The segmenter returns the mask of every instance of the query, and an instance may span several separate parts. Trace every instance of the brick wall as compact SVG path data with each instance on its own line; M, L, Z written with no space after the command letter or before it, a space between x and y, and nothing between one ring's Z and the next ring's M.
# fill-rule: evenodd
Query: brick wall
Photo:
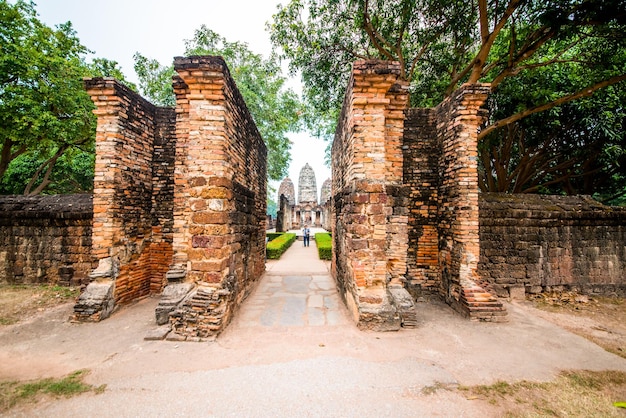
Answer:
M333 212L332 216L333 248L332 271L347 305L359 327L379 330L398 329L401 320L389 289L402 286L406 270L407 208L408 189L402 185L403 173L402 139L404 124L404 112L408 99L408 84L399 79L400 70L399 63L379 61L361 61L354 64L332 150L332 194Z
M88 275L94 266L91 251L92 207L91 195L62 195L60 196L0 196L0 283L20 284L43 283L73 286L84 284L88 279Z
M575 290L586 293L626 295L626 209L606 207L588 198L576 196L569 197L559 196L482 194L480 202L480 234L481 248L479 270L482 277L492 283L499 295L505 297L522 297L526 293L538 293L545 291Z
M441 145L436 131L437 119L436 109L408 109L406 113L403 151L404 155L404 183L410 187L407 268L407 277L409 284L409 289L413 291L432 293L438 293L441 286L439 263L438 215L439 201L439 165L442 152Z
M487 321L499 321L504 319L505 310L493 293L488 282L483 282L478 272L478 262L480 257L477 154L477 132L487 113L481 108L490 90L488 85L475 84L462 86L434 109L411 109L406 112L404 139L404 182L410 189L409 240L407 262L407 285L413 294L437 292L457 311L472 319Z
M198 57L176 58L174 64L178 75L174 83L177 100L176 134L179 142L176 151L174 225L174 258L168 277L172 280L193 283L196 287L189 299L172 314L171 321L174 333L186 338L203 338L220 332L227 325L236 309L265 270L266 172L266 147L238 90L222 57Z
M99 320L110 313L100 305L112 307L161 290L164 284L163 277L171 258L173 189L171 180L175 142L173 124L175 116L174 109L156 107L115 80L108 78L85 79L85 87L96 107L93 113L97 114L95 175L94 179L92 253L98 260L99 266L90 274L95 283L82 293L75 308L75 320ZM93 295L94 290L98 295L105 293L103 297Z

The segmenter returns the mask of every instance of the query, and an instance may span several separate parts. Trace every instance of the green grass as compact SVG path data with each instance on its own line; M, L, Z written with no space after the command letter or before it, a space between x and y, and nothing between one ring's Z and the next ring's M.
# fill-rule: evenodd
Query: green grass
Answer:
M0 412L6 411L18 405L37 401L43 396L47 395L55 398L75 396L86 392L103 393L107 385L102 385L97 387L84 383L83 378L88 374L88 370L78 370L65 377L59 379L49 378L26 382L18 382L14 381L4 382L0 382Z
M331 260L332 254L332 238L330 233L316 233L315 236L316 246L317 244L319 258L323 260Z
M296 239L296 233L284 233L278 237L268 242L266 249L267 259L279 259L282 255L292 244Z
M547 416L564 417L585 417L592 416L613 417L624 416L618 405L623 401L626 390L626 373L619 371L594 371L578 370L576 371L563 371L554 381L546 382L540 382L522 381L511 383L499 381L491 385L482 385L467 387L459 387L460 392L464 392L469 399L481 399L500 409L504 416L513 417Z

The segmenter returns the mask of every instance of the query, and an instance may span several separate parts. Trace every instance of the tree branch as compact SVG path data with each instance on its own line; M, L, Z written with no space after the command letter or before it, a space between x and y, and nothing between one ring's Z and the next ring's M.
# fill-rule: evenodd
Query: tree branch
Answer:
M590 86L571 94L548 103L530 108L508 117L495 122L481 131L478 136L478 140L480 140L496 129L510 124L530 115L554 108L555 107L567 103L571 101L590 96L598 90L620 82L626 79L626 74L621 74Z
M369 9L369 0L365 0L363 15L364 15L364 28L369 37L372 42L374 47L384 56L391 60L397 59L386 49L380 43L393 50L393 46L385 39L377 33L370 20L368 9Z
M42 164L40 166L33 175L30 180L24 191L23 195L36 195L42 192L51 182L49 179L49 177L53 169L56 162L70 146L69 144L63 144L51 158L46 161ZM38 178L41 173L45 167L47 167L46 172L43 179L41 184L33 191L31 193L31 190Z

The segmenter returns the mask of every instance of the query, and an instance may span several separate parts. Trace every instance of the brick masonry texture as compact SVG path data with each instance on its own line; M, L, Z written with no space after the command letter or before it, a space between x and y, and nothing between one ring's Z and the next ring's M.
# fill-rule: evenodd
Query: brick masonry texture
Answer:
M94 260L91 255L92 195L79 194L78 195L42 196L0 196L0 283L7 284L41 283L71 286L86 284L90 272L94 265Z
M477 155L477 131L486 114L481 108L489 91L489 85L464 85L434 109L408 109L407 84L399 79L400 69L398 62L362 61L354 64L332 150L333 182L332 186L334 250L332 272L359 327L377 329L394 329L397 325L398 310L395 304L404 297L395 297L391 289L426 290L440 294L455 310L472 319L487 321L505 320L506 312L487 282L482 281L477 269L480 256Z
M406 257L408 210L408 188L403 185L403 168L402 141L404 125L404 111L408 102L408 84L399 79L400 68L398 63L381 61L361 61L354 63L332 149L332 218L333 246L332 271L344 300L360 328L379 330L398 329L401 324L400 315L393 303L393 296L389 291L390 286L402 287L406 270Z
M174 179L174 254L169 276L197 285L189 297L171 313L171 326L178 338L201 339L220 333L229 322L238 307L265 271L266 175L266 147L222 57L175 57L174 66L178 74L173 82L177 99L176 135L178 139Z
M423 293L437 293L457 311L472 319L486 321L504 321L506 312L488 282L483 281L478 272L478 263L480 254L477 161L477 132L486 114L481 107L487 97L489 86L477 84L463 86L434 109L408 109L406 113L403 150L404 154L404 182L410 189L409 224L409 238L407 262L407 288L416 298Z
M516 288L528 293L539 293L545 291L575 290L583 293L626 296L626 208L606 207L587 197L573 196L569 197L559 196L482 194L480 202L480 240L481 248L479 270L483 279L492 283L498 294L507 298Z
M152 294L164 293L156 314L158 323L171 323L170 339L198 341L222 332L265 270L266 148L222 58L206 57L175 58L176 77L172 80L178 103L175 108L157 108L111 78L86 79L85 85L96 107L97 123L94 195L0 197L0 283L52 283L87 286L74 307L74 320L95 321L105 318L116 306ZM408 85L399 79L399 63L362 60L354 64L332 150L332 182L328 201L333 238L332 272L348 308L361 329L391 330L416 324L410 295L437 294L458 312L474 320L504 321L506 313L498 298L547 291L573 290L596 294L626 295L626 209L607 207L586 197L479 194L477 179L477 132L486 114L481 107L490 89L485 85L465 85L433 109L408 109ZM281 198L279 222L285 228L292 224L293 184L289 196Z
M96 136L96 154L93 203L92 255L101 263L91 276L102 288L103 282L108 283L112 290L106 292L96 291L114 299L114 304L122 304L153 293L159 293L165 284L164 277L172 258L173 198L173 167L176 139L174 135L175 111L170 108L158 108L115 80L108 78L85 79L85 87L96 107L95 113L98 117ZM88 286L75 307L74 320L98 320L102 318L88 301L93 299ZM109 301L100 301L109 306Z

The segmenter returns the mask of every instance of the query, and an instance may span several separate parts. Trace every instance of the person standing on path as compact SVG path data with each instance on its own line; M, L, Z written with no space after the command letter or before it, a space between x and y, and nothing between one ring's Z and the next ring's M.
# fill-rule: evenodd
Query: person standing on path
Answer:
M309 247L310 241L310 230L308 227L308 225L305 225L303 229L303 239L304 245L305 247Z

